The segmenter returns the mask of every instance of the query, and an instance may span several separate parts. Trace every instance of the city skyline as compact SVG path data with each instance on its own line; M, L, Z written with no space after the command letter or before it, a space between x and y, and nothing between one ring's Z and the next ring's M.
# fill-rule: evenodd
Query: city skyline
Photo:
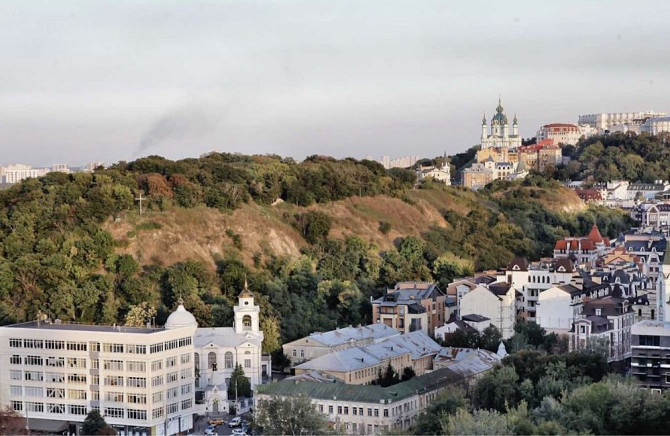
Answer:
M651 110L666 111L670 89L663 72L670 54L666 44L670 31L664 23L670 4L651 0L631 6L624 2L541 4L519 1L503 4L480 2L455 6L440 2L386 2L383 9L374 3L297 1L293 3L240 2L175 4L136 2L7 2L0 5L0 55L6 62L0 73L0 138L5 163L20 162L42 167L56 162L81 163L100 160L109 163L155 154L177 159L214 151L259 154L273 153L300 159L312 154L365 157L416 155L426 157L458 153L478 143L482 113L490 120L500 95L506 113L518 115L521 137L532 137L541 125L554 122L577 122L578 114Z

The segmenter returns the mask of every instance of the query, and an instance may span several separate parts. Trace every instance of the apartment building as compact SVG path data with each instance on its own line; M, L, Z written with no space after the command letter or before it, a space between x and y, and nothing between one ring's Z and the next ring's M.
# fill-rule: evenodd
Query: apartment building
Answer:
M436 328L444 325L446 312L446 296L434 283L422 282L398 282L393 289L387 289L386 294L373 302L373 323L381 322L403 333L416 330L422 330L426 333L431 332Z
M632 375L642 387L650 389L654 392L660 393L662 389L666 389L670 387L670 353L670 322L646 320L632 326L631 332L632 352L631 369Z
M631 328L634 323L634 313L629 303L626 299L610 297L584 301L581 317L575 320L570 343L570 350L581 350L589 348L596 341L601 341L606 348L608 362L619 361L631 357Z

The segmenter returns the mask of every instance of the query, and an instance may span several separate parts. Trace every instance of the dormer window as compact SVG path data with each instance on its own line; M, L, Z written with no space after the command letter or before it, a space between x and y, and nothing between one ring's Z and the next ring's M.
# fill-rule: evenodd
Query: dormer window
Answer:
M601 316L602 314L602 309L600 308L596 308L595 311L595 315L597 316Z

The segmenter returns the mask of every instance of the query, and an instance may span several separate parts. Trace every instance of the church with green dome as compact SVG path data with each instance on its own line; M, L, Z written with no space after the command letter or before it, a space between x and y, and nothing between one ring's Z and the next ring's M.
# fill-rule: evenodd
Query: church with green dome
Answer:
M501 104L500 98L499 103L496 109L496 114L492 117L489 131L485 114L482 120L481 143L481 149L494 147L495 148L505 147L510 148L515 148L521 146L521 138L519 134L517 118L515 114L512 124L512 130L510 134L508 119Z

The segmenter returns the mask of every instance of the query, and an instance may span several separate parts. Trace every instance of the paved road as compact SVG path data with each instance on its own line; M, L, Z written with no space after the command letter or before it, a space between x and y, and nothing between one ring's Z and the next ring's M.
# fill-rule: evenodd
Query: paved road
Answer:
M194 430L192 434L201 435L205 435L205 430L208 426L207 421L208 419L212 419L212 417L208 418L203 418L196 422ZM227 426L229 425L226 424L217 426L215 432L219 435L217 436L231 435L232 429ZM226 423L234 416L230 416L221 416L220 418L224 419Z

